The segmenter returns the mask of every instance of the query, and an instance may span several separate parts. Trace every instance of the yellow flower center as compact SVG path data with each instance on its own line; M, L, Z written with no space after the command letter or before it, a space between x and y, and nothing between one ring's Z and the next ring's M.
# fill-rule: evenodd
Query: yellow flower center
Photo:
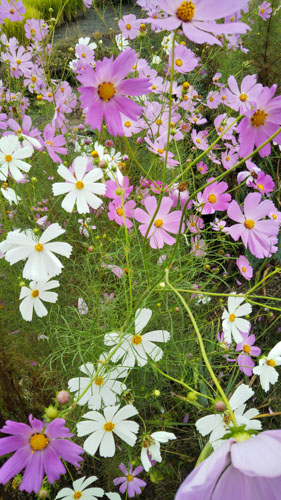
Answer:
M226 159L226 161L230 161L230 157L228 156L224 159Z
M106 422L104 425L104 430L108 432L112 432L115 426L116 425L112 422Z
M176 12L176 16L182 21L185 22L189 22L193 19L195 11L195 6L193 2L191 1L183 1L178 8Z
M129 24L127 24L126 27L127 30L131 30L132 26Z
M135 335L132 339L132 343L136 345L139 345L142 341L142 336L140 335Z
M157 88L156 85L152 85L152 89L155 90Z
M48 144L52 147L53 146L53 142L51 141L46 141L46 144Z
M196 141L199 145L201 142L202 141L198 138L197 137Z
M20 65L22 61L19 59L17 59L16 62L19 66Z
M260 184L258 184L257 187L263 191L264 191L264 185Z
M272 214L272 218L275 219L277 219L277 216L274 214Z
M264 7L263 9L262 7L260 10L260 14L261 12L263 14L265 11Z
M267 360L266 363L267 365L272 367L276 367L276 363L275 360L271 359Z
M157 125L159 126L163 123L161 119L157 119L156 122Z
M240 269L244 272L246 272L246 268L244 266Z
M38 252L44 251L43 250L43 245L39 243L38 242L35 246L35 250Z
M255 225L255 222L253 220L249 219L250 220L246 220L244 223L244 226L248 229L253 229Z
M210 97L210 101L213 102L214 100L214 98L212 97Z
M119 216L123 216L124 214L124 209L122 208L117 208L116 212Z
M8 182L4 182L1 187L3 188L1 189L7 189L9 185Z
M94 149L91 153L91 155L94 159L95 158L99 157L99 155L97 151L95 150Z
M10 162L12 161L12 156L8 154L8 155L5 156L5 161L9 163Z
M235 314L231 313L229 316L229 320L230 322L234 322L236 318Z
M251 118L251 122L254 127L264 126L265 120L268 115L262 110L257 110Z
M32 297L35 298L39 296L39 290L36 289L32 291Z
M183 61L180 59L176 59L176 61L175 62L178 67L181 67L183 65Z
M131 482L134 478L135 477L131 474L130 473L127 477L128 482Z
M251 350L251 349L250 345L246 344L243 346L243 351L247 354L249 354Z
M158 229L159 228L163 226L163 220L161 219L156 219L154 222L154 227L155 225Z
M34 434L30 439L30 441L29 441L32 448L33 452L36 451L44 449L47 445L48 445L49 441L45 435L41 434Z
M246 101L248 97L247 94L243 93L240 95L240 99L243 103L244 102Z
M109 82L105 82L98 86L98 93L101 99L102 99L107 102L108 101L113 97L116 92L116 91L113 84Z
M97 376L94 381L94 383L98 386L99 386L103 385L104 381L105 380L101 377Z
M125 127L129 128L131 126L131 122L130 121L126 121L124 124Z
M14 9L11 8L10 10L10 14L14 14L15 10L14 12Z
M76 183L76 187L79 191L80 190L84 188L84 183L81 181L77 181Z
M186 81L183 83L183 89L188 90L189 86L190 88L190 83Z
M80 499L82 496L82 492L78 491L74 493L73 498L76 499Z
M36 82L37 79L34 75L33 77L32 75L31 80L33 83Z
M164 149L162 149L158 148L157 151L159 154L163 154L164 153Z
M215 203L217 200L217 198L215 194L210 194L208 197L208 201L211 203Z

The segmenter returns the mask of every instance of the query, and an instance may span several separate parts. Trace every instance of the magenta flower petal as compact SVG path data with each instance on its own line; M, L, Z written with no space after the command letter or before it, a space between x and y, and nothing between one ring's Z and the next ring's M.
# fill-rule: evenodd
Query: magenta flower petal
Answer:
M239 443L239 446L232 446L231 451L231 458L234 467L244 472L244 474L251 476L259 475L260 476L272 477L281 476L281 449L280 442L275 439L273 434L271 437L271 431L266 431L251 439L250 443L246 441Z
M59 458L55 450L53 450L51 446L46 448L46 450L44 454L44 466L45 472L50 483L52 483L56 480L58 480L61 474L65 474L66 470L63 464Z
M44 475L44 455L41 453L34 453L33 455L29 454L28 460L22 480L19 488L21 491L24 490L30 493L33 491L38 492L42 484L43 479Z
M30 455L30 446L26 444L26 446L19 448L14 455L7 460L0 470L0 483L5 484L25 467L29 459Z

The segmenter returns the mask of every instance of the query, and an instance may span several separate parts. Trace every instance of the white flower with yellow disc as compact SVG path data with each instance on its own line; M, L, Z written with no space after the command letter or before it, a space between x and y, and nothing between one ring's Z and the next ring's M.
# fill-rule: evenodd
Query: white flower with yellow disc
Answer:
M170 338L170 333L165 330L155 330L142 335L143 330L148 323L152 315L152 311L149 309L143 308L145 309L137 309L135 317L135 333L123 335L121 344L111 357L112 362L119 362L122 358L122 363L123 367L133 367L136 362L140 366L147 364L149 357L154 361L159 361L163 355L162 349L153 342L168 342ZM119 332L111 332L113 333L106 334L104 340L105 345L112 347L110 353L113 352L121 337Z

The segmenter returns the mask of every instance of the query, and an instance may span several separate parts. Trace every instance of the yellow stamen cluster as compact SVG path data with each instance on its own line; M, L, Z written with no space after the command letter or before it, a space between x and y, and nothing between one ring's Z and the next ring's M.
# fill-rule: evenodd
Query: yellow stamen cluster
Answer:
M247 98L248 98L247 94L243 93L240 95L240 99L242 102L246 102Z
M244 226L248 229L253 229L255 225L255 222L253 220L249 219L244 222Z
M99 386L103 385L104 381L105 380L101 377L97 376L94 381L94 383L98 386Z
M247 354L249 354L251 350L251 346L247 344L246 343L243 347L243 351Z
M154 222L154 227L155 225L158 229L159 228L163 226L163 220L161 219L156 219Z
M276 367L276 361L272 359L270 359L266 361L266 363L267 365L272 367Z
M104 425L104 430L108 432L112 432L115 426L116 425L112 422L106 422Z
M39 296L39 290L36 289L32 291L32 297L35 298Z
M81 181L77 181L76 184L75 183L77 189L80 190L84 188L84 183Z
M10 162L12 161L12 156L8 154L8 155L5 156L5 161L9 163Z
M109 82L105 82L98 86L98 93L101 99L102 99L107 102L113 97L116 92L116 91L113 84Z
M135 345L139 345L142 341L142 336L140 335L135 335L132 339L132 343Z
M49 441L45 435L39 433L37 434L32 435L29 442L32 448L33 452L36 451L44 449L47 445L48 445Z
M234 322L236 318L235 314L231 313L229 316L229 321L233 323Z
M216 195L214 194L210 194L208 197L208 201L211 203L216 203L217 199Z
M42 244L38 243L35 245L35 249L38 253L39 252L43 251L43 247L44 248Z
M251 124L255 127L263 126L265 122L265 120L268 115L262 110L257 110L253 115L251 118Z
M178 8L176 12L176 15L181 21L186 22L191 22L194 16L195 12L195 4L191 1L183 1Z

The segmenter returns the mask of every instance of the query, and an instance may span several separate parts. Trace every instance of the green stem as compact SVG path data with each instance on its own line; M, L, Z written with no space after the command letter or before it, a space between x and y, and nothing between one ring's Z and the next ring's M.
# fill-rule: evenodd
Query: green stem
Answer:
M166 277L165 278L167 285L171 288L181 301L189 316L195 331L203 358L210 375L218 391L227 407L234 426L237 426L236 418L227 398L214 372L208 359L203 340L195 319L189 307L184 299L178 291L170 284L169 279L169 269L166 269L165 272Z
M161 370L155 365L152 367L165 377L179 384L198 395L207 399L208 399L213 402L213 399L210 397L204 394L197 391L187 384L181 380L179 380L167 374Z

